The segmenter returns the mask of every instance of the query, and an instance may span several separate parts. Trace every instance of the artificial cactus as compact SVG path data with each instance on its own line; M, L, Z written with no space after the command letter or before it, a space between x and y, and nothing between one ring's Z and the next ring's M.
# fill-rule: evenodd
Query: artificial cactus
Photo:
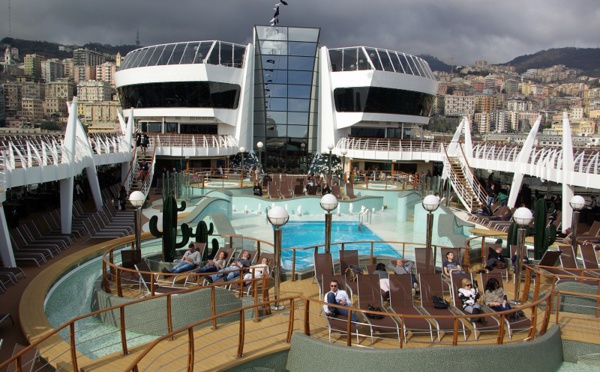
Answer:
M173 195L163 197L163 232L159 231L157 227L158 220L158 216L151 217L149 224L150 231L154 236L162 238L163 261L168 262L172 262L175 257L176 249L184 247L188 243L190 235L190 229L186 224L182 224L182 240L177 244L177 213L184 210L186 206L185 200L181 202L181 207L177 208L177 203Z
M195 237L196 242L203 243L208 247L208 239L209 235L213 234L214 230L214 226L212 222L209 229L205 221L200 221L197 226L195 233L192 234L190 227L190 231L191 235ZM216 253L211 251L209 255L209 249L204 249L203 261L213 259Z

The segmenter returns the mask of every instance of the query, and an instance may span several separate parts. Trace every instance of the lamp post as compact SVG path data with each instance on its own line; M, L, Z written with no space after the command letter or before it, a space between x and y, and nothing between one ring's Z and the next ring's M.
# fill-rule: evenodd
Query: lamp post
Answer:
M289 219L289 215L285 208L279 206L275 206L269 210L267 217L269 221L272 225L274 230L274 254L275 258L274 273L275 280L274 287L274 297L276 302L271 307L272 310L281 310L285 307L282 305L280 306L277 301L280 296L281 264L281 256L282 234L280 227L286 224Z
M434 219L433 213L439 206L440 202L438 198L434 195L428 195L423 199L422 204L423 208L428 212L427 216L426 237L426 250L429 256L431 255L432 243L433 217ZM437 257L436 251L434 249L433 254L434 264L435 264Z
M137 210L135 222L135 247L137 251L141 250L141 209L146 198L144 194L140 191L135 191L130 194L129 199L130 202Z
M581 196L575 194L569 203L573 210L572 217L571 234L572 232L571 240L573 252L576 258L578 249L577 238L577 232L578 224L580 216L580 211L584 208L585 204L585 199Z
M240 147L239 150L241 154L241 174L240 187L243 187L244 171L244 161L245 151L246 151L245 147Z
M259 141L256 145L258 149L259 157L259 174L262 172L260 172L262 169L262 150L264 145L263 142Z
M327 194L321 197L320 204L321 208L326 211L325 218L325 252L330 253L331 238L331 234L332 216L331 211L335 210L338 205L338 201L336 197L332 194Z
M517 252L514 271L515 279L515 291L514 289L515 296L512 303L516 304L520 304L520 291L522 271L523 259L525 256L525 237L526 229L533 219L533 214L528 208L523 207L516 209L512 217L518 227L518 235Z
M341 151L342 157L342 181L344 185L346 183L345 174L345 157L347 153L347 151L346 149L342 149Z
M332 173L332 151L334 147L334 145L335 144L331 143L327 146L329 150L328 168L328 174L331 175Z

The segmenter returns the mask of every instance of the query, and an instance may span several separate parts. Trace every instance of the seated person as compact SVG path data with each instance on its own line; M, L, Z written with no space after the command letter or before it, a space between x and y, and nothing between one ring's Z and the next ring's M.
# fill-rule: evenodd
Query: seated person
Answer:
M419 284L414 273L413 272L414 262L408 260L398 259L393 265L389 265L388 268L397 274L403 275L404 274L411 274L411 282L413 286L415 292L419 290Z
M254 265L249 267L249 272L244 275L244 280L248 280L253 278L261 278L270 275L269 262L268 258L263 257L260 264ZM245 282L245 286L251 283L249 282Z
M445 275L449 276L453 273L465 273L461 266L455 261L454 260L454 253L450 251L446 253L446 255L447 260L443 261L443 270Z
M227 267L223 269L219 270L219 272L206 278L209 282L213 282L217 280L226 275L225 281L230 281L239 276L240 276L241 269L246 268L250 266L250 261L251 255L249 251L244 251L240 257L236 259Z
M385 268L385 264L381 263L378 263L374 272L372 273L379 275L379 279L380 287L384 300L388 300L389 298L389 290L390 288L389 283L389 279L388 274Z
M461 288L458 289L458 296L462 303L462 308L465 313L474 314L479 314L483 312L480 304L476 302L480 296L477 287L473 287L471 280L467 278L463 278L461 284ZM486 322L485 318L478 318L477 321L483 324L487 323Z
M196 271L196 273L216 272L220 270L225 268L226 263L227 253L223 251L221 251L217 257L216 259L209 260L204 266Z
M162 269L162 272L167 273L179 273L191 270L196 266L200 264L201 260L200 252L196 250L195 244L190 243L187 250L179 263L171 269L165 268Z
M488 259L486 263L486 267L485 267L488 271L492 271L494 268L505 269L507 266L506 261L502 253L502 247L497 245L493 251L493 253L491 247L488 255Z
M262 196L263 194L262 188L261 187L258 182L255 182L254 185L253 190L253 194L256 196Z
M322 195L326 195L331 193L331 189L326 181L325 183L324 181L323 186L321 191Z
M325 296L325 301L330 304L335 304L344 306L349 307L352 303L346 291L339 289L339 282L336 280L332 280L330 284L330 290ZM335 307L331 307L327 305L323 305L323 310L327 316L334 316L339 315L348 316L348 311L344 309ZM354 322L360 322L354 311L350 319Z
M526 255L522 258L522 265L529 265L532 263ZM516 254L511 257L512 264L514 269L516 266L517 256ZM521 270L525 270L525 268L526 267L522 266Z
M511 308L503 289L499 282L496 278L490 278L487 282L485 287L484 296L484 301L485 305L489 307L495 311L503 311L510 310Z

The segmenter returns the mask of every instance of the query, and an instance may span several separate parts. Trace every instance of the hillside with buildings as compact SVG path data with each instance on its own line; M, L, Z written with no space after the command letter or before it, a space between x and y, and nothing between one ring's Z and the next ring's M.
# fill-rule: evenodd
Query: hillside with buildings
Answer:
M431 56L423 56L434 72L440 85L432 113L431 129L447 132L454 131L458 117L469 116L475 132L486 138L508 138L506 134L515 135L526 133L539 115L543 117L542 127L544 136L550 136L549 143L562 132L562 112L569 112L574 137L589 137L586 143L597 136L600 119L600 78L585 72L597 69L598 49L561 48L519 57L505 65L493 65L481 60L470 66L450 66ZM38 130L43 127L59 127L66 122L67 112L66 102L77 96L79 101L78 115L89 131L114 131L118 126L117 111L120 107L114 84L114 75L124 58L126 50L132 50L134 46L115 47L88 43L89 48L41 42L32 42L4 38L3 42L9 41L16 44L0 44L3 57L0 64L0 126L12 130Z

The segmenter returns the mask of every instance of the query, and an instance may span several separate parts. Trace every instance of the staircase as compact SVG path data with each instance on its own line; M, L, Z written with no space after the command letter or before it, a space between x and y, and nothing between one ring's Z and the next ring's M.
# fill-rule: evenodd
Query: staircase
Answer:
M456 193L461 202L469 212L474 212L479 209L483 208L487 200L487 194L484 189L475 176L470 167L461 147L457 145L457 149L453 155L449 155L445 146L442 146L445 155L444 160L444 167L447 171L452 187Z
M151 153L147 151L145 155L137 148L133 153L132 159L130 165L130 170L123 184L130 194L134 191L141 191L147 198L152 184L155 166L155 156L154 152ZM142 160L146 160L150 165L148 174L144 180L137 180L140 169L139 165ZM127 204L126 208L134 208L129 204Z

